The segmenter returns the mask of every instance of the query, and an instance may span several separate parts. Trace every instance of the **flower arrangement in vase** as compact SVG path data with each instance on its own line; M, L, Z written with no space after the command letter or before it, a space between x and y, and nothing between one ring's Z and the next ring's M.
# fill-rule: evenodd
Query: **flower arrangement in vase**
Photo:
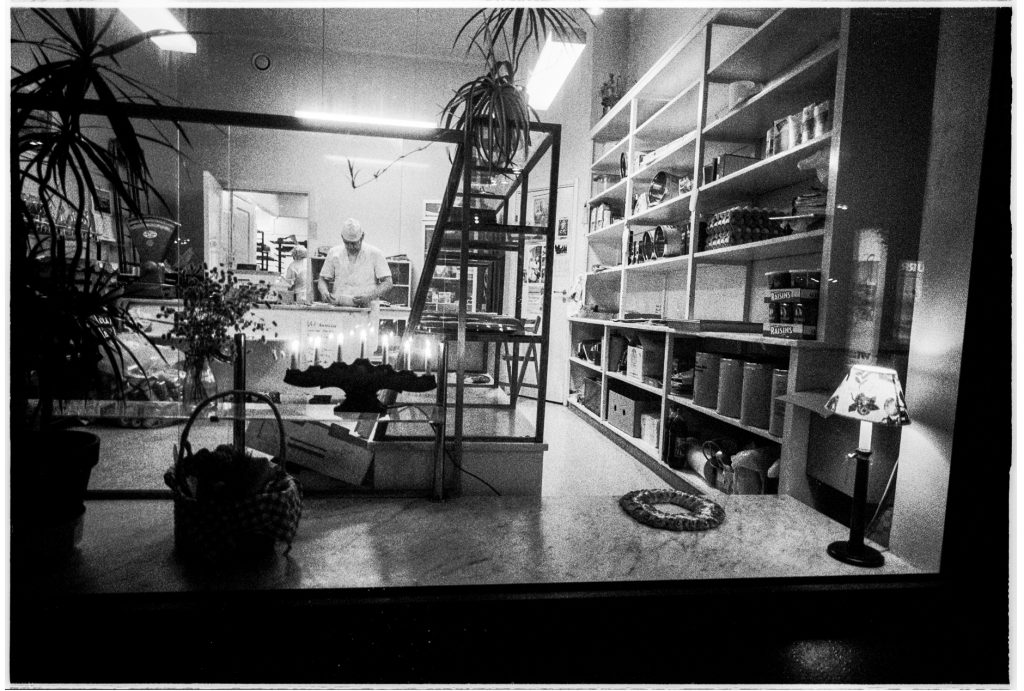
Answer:
M173 326L167 335L183 353L185 379L182 402L196 404L212 394L212 374L208 372L211 359L226 361L232 360L232 340L235 333L259 334L259 342L265 342L267 327L264 321L252 313L253 306L266 301L270 288L268 284L239 282L233 272L217 267L211 269L194 267L184 270L179 279L179 294L183 304L181 308L166 308L163 315L173 317Z

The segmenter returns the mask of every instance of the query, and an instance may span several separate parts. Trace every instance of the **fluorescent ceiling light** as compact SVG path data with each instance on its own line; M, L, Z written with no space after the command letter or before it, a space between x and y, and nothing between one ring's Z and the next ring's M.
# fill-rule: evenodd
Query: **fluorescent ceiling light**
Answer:
M295 111L295 117L310 120L321 120L356 124L379 125L418 129L437 129L438 125L434 122L411 120L386 118L307 111Z
M150 39L163 50L190 53L197 53L197 44L193 37L186 33L186 29L174 16L168 9L164 8L148 7L119 7L120 11L143 32L155 30L162 30L180 32L173 35L156 36Z
M586 10L589 15L594 16L598 16L603 15L604 9L600 7L590 7L586 9Z
M546 110L551 104L585 47L585 44L555 41L549 34L527 86L530 106L538 110Z

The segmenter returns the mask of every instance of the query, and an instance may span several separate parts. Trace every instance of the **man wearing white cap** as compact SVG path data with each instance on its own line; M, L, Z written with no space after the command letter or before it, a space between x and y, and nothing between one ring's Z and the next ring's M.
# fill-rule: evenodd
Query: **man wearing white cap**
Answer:
M331 249L320 272L318 283L320 291L333 304L367 307L371 302L384 296L393 286L390 268L382 251L363 241L364 233L358 220L348 218L342 228L343 245ZM333 290L328 290L327 280L333 281Z

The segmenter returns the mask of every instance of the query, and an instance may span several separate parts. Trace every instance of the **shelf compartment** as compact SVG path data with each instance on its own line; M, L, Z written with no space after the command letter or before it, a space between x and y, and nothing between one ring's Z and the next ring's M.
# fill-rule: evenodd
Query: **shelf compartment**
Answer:
M772 435L766 430L741 423L739 419L726 416L719 414L716 410L695 404L692 399L673 394L669 394L668 399L673 402L744 430L761 437L780 444L783 438Z
M627 177L623 179L591 198L587 204L591 207L604 203L609 203L611 206L617 204L625 209L626 201L626 193Z
M625 136L622 140L617 142L614 147L597 158L592 165L591 169L594 174L620 174L620 155L628 152L629 136Z
M667 273L685 268L689 262L689 255L682 255L671 257L628 265L624 268L627 272L646 273Z
M645 383L637 379L629 377L620 373L614 372L606 372L608 378L623 382L629 385L660 397L664 393L663 389Z
M622 233L625 228L625 220L620 220L599 230L591 232L586 235L589 242L602 242L611 244L621 242Z
M810 53L824 41L838 35L841 9L837 8L817 8L813 9L785 9L777 12L729 55L724 58L709 71L709 80L717 82L728 82L747 80L762 83L769 82L785 69Z
M638 103L638 122L643 123L638 125L634 133L634 139L659 141L665 144L698 127L698 101L700 94L700 82L698 78L673 98L650 113L644 112L644 102Z
M838 59L838 40L833 40L821 47L782 76L765 86L762 90L735 108L709 123L704 129L707 139L738 141L754 140L763 141L766 132L777 119L797 112L810 103L833 98L835 90L835 77Z
M569 362L594 371L600 373L602 369L597 365L573 356L569 356Z
M677 174L693 176L694 161L695 157L696 131L691 131L665 147L663 155L647 164L630 176L636 183L648 184L654 178L657 173L666 170Z
M710 211L727 205L732 202L745 201L772 191L815 178L815 170L802 171L797 168L797 162L830 144L832 137L831 132L816 139L744 168L730 175L701 187L698 196L702 209Z
M721 264L741 264L764 259L820 253L822 249L824 230L815 230L766 240L699 252L695 256L699 262Z
M683 195L679 195L663 203L647 209L626 219L628 225L657 225L663 223L679 223L688 220L690 213L689 203L692 197L692 192L688 192Z
M628 91L595 125L590 132L590 139L599 142L620 141L628 135L630 116L630 95Z

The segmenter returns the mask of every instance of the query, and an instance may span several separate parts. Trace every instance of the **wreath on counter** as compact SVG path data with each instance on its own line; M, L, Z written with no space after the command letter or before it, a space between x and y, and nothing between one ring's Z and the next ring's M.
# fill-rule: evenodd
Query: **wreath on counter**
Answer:
M725 510L714 502L695 495L675 490L662 489L633 490L620 498L619 503L623 510L637 521L655 528L679 531L700 531L717 527L725 518ZM657 504L671 504L686 509L687 513L669 513L656 508Z

